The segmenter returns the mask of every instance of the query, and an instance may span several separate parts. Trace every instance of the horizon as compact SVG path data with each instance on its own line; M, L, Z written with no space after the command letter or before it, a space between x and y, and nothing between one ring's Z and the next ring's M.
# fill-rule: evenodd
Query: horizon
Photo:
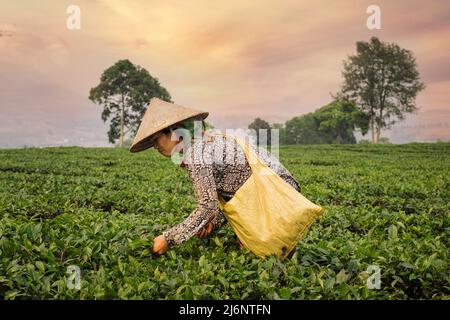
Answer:
M390 130L383 130L381 136L395 143L450 141L450 65L448 55L450 47L450 7L441 1L377 1L381 11L381 30L369 30L365 24L369 14L365 12L371 1L330 2L326 1L287 1L282 3L242 1L234 3L224 3L220 1L198 1L194 3L130 1L124 4L116 0L81 0L76 3L81 9L81 29L72 31L66 27L68 2L43 3L36 0L9 2L0 0L0 109L0 148L48 147L55 146L112 147L107 138L108 125L101 120L102 107L94 104L88 99L89 89L97 85L103 71L119 60L126 59L143 67L167 89L175 103L211 112L207 122L218 128L246 128L257 116L271 123L280 123L313 111L333 101L330 93L337 92L342 82L343 59L356 52L356 41L369 41L373 35L386 42L394 42L414 53L421 79L427 87L416 97L418 112L406 116L406 120L398 123ZM357 139L370 139L370 132L363 137L355 132Z

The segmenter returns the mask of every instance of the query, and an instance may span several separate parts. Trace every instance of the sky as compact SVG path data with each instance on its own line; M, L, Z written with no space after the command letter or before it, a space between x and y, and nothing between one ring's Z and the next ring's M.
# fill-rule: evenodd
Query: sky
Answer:
M0 0L0 148L31 146L108 146L107 134L108 126L101 119L102 107L94 104L88 99L90 89L98 84L102 72L120 59L126 59L147 69L170 93L175 103L208 111L207 121L219 128L246 128L254 118L260 117L271 123L279 123L312 111L332 101L331 95L339 90L342 80L343 61L355 51L356 41L369 41L373 35L387 42L394 42L414 53L421 78L427 88L417 96L418 111L381 135L396 143L450 140L450 7L447 1L422 0L372 1L337 1L195 0L191 1L83 0L30 0L12 1ZM368 16L367 7L374 4L381 8L381 30L368 30L366 23ZM71 4L80 7L80 29L67 29L67 9Z

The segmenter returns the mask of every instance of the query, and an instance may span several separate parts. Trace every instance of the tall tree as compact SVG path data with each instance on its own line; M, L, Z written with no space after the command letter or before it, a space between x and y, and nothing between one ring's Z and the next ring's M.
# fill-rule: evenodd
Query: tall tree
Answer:
M416 95L426 87L420 81L415 59L411 51L400 48L396 43L386 43L373 36L369 42L356 42L357 53L348 57L348 61L344 61L344 69L343 74L344 82L337 98L346 99L354 102L366 113L370 120L370 127L372 134L372 143L378 143L381 130L390 128L399 120L404 120L406 114L414 112L417 108L415 104Z
M168 102L172 102L170 94L165 88L161 86L158 79L151 76L147 70L138 65L134 65L128 59L120 60L103 72L100 79L100 83L95 87L90 89L89 99L95 103L103 106L103 110L101 117L104 122L111 118L108 134L109 142L114 143L118 138L120 146L123 146L124 137L128 132L136 133L140 122L146 110L146 107L152 97L157 97Z

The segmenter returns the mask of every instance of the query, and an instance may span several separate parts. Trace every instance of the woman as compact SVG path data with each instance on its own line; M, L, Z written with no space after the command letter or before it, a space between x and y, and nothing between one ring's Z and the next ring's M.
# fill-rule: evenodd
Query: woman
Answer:
M230 200L252 174L251 168L241 147L232 139L223 135L207 136L192 141L184 140L181 130L190 122L195 119L203 120L209 114L198 110L185 108L153 97L130 150L135 153L154 146L162 156L172 157L174 152L181 151L182 155L181 167L186 169L193 184L197 201L197 205L193 212L182 222L167 230L154 239L153 252L158 255L164 254L168 249L178 245L195 235L201 238L206 237L225 223L226 219L219 207L219 197L226 201ZM277 159L264 149L251 145L252 149L264 163L286 182L299 192L301 191L299 184L288 170Z

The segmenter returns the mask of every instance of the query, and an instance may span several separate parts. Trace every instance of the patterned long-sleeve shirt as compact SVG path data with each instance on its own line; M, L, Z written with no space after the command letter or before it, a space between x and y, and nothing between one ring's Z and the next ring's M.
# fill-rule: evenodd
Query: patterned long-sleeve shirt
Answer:
M211 221L215 230L227 221L219 207L219 195L227 202L252 174L250 166L241 147L232 138L218 135L204 139L198 139L184 151L183 161L180 166L186 168L193 183L197 204L192 213L182 222L162 233L170 247L180 244L195 235ZM284 180L300 192L300 186L290 172L268 151L251 143L250 147L257 154L259 158Z

